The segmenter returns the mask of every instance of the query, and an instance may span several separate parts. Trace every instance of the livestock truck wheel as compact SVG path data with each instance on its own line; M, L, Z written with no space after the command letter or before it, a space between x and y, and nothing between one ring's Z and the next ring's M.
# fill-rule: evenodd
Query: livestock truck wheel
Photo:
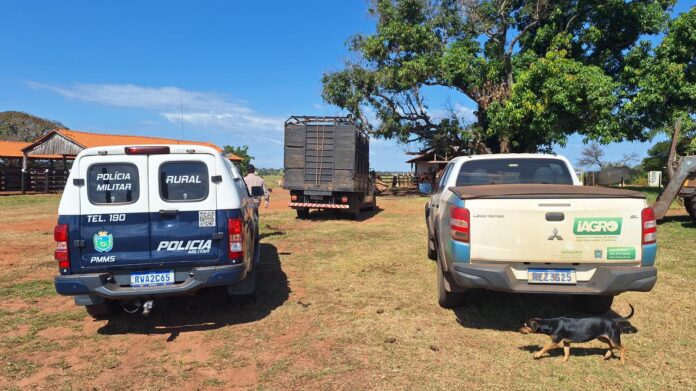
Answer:
M693 197L684 198L684 203L686 211L688 212L695 224L696 222L696 196L691 196Z
M437 279L438 299L438 303L442 308L451 309L459 307L464 304L465 297L463 292L451 292L446 289L446 285L451 285L453 283L450 276L442 268L441 262L438 258L437 262Z
M301 219L304 219L309 217L309 209L307 208L303 208L299 209L296 209L297 217Z
M109 300L105 300L105 301L99 304L90 305L86 305L85 308L88 314L93 318L97 320L107 319L116 312L116 307L115 303Z

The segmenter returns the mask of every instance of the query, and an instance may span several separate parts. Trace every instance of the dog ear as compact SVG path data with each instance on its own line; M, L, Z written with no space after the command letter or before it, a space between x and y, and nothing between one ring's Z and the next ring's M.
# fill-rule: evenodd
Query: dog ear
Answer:
M530 319L527 323L532 332L536 333L538 330L540 325L539 320L540 319L534 318L532 319Z

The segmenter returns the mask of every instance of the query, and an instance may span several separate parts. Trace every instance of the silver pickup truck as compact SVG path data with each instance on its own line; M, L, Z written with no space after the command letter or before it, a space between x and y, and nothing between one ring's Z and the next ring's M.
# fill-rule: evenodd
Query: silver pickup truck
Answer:
M600 313L609 310L615 295L628 291L650 291L656 282L657 272L654 265L656 253L656 220L642 193L626 190L582 186L569 162L562 156L535 154L504 154L454 158L446 167L437 188L426 205L425 214L428 236L428 257L437 261L438 300L441 307L450 308L462 305L468 289L484 289L511 292L561 294L575 295L586 311Z

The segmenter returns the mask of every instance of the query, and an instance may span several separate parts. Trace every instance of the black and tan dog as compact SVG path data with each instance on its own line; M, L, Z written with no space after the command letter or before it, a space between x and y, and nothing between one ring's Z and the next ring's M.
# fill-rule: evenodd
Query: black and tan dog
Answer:
M604 356L605 360L611 358L614 349L619 350L621 364L625 363L625 348L621 342L621 329L618 323L626 321L632 317L634 313L634 307L630 305L631 311L627 317L613 319L605 317L571 318L562 317L558 318L543 319L535 318L529 319L519 331L524 334L537 333L545 334L551 336L551 342L543 346L541 350L533 355L536 360L548 351L563 345L564 351L563 363L567 362L570 352L570 344L586 342L597 339L608 344L609 348Z

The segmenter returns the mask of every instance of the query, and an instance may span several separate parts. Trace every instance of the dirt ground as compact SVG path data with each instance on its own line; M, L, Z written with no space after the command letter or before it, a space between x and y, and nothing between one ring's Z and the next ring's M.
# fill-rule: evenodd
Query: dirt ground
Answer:
M637 308L632 324L638 331L623 338L628 347L627 366L621 367L617 360L603 361L604 346L596 341L573 347L569 364L561 364L558 351L538 361L530 357L547 339L540 336L525 336L515 332L523 320L532 316L578 315L567 298L486 293L474 294L463 308L452 311L438 308L435 298L435 266L425 256L425 229L422 219L423 197L380 197L378 212L366 213L360 222L338 217L328 212L313 212L308 220L298 220L288 207L288 192L274 188L270 208L261 210L262 240L257 299L253 304L242 304L227 297L222 290L205 290L195 296L159 300L151 317L122 313L109 320L95 321L69 298L56 295L51 282L57 271L52 257L52 229L55 222L58 196L0 200L0 287L4 297L0 310L0 389L168 389L177 388L218 390L253 389L525 389L695 389L696 339L694 293L696 248L696 227L680 213L660 226L659 283L651 293L628 293L617 297L613 309L617 314L627 314L629 302Z

